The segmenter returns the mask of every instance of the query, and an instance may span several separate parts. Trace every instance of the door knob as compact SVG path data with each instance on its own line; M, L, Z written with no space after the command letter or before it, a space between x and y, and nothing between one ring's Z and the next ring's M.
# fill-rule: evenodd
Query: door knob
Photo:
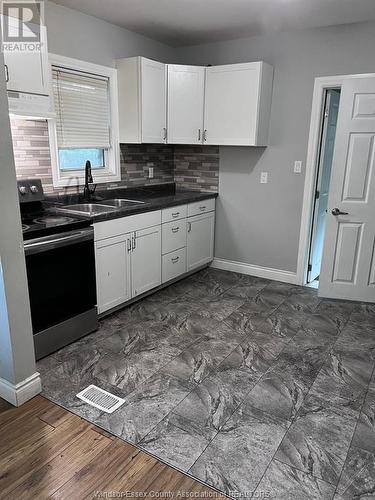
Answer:
M343 215L348 215L348 213L347 212L343 212L338 209L340 208L335 208L331 211L332 215L336 216Z

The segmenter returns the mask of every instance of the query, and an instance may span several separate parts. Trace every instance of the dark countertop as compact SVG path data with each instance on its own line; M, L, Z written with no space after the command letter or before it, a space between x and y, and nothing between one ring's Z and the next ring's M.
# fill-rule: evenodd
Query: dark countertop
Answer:
M85 219L89 219L94 223L162 209L217 197L217 193L176 189L175 184L161 184L136 188L125 188L111 189L95 193L90 202L91 203L101 203L105 204L105 200L120 198L132 199L142 201L142 204L133 204L129 206L118 208L114 207L112 211L104 213L92 215L79 215ZM54 211L57 209L61 213L65 205L68 205L85 202L79 194L69 195L47 196L45 202L46 207ZM68 211L63 212L68 213Z

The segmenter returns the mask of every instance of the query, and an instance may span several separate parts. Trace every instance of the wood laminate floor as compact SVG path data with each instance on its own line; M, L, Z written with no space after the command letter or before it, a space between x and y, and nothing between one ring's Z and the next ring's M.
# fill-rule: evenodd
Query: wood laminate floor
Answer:
M192 497L207 498L220 497L219 494L141 451L49 401L39 395L19 408L15 408L4 401L0 399L0 499L32 499L139 498L145 497L154 498Z

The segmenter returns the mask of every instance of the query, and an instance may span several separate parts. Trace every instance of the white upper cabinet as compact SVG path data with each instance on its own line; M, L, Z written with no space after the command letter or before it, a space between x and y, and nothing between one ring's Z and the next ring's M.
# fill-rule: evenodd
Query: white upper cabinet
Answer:
M165 143L167 138L166 109L167 88L166 65L143 57L136 57L117 60L118 77L119 103L120 143Z
M273 67L263 62L248 63L207 67L176 65L167 65L141 57L117 60L118 76L120 128L120 142L127 143L213 144L218 145L267 146L273 82Z
M204 143L218 145L261 146L266 146L268 142L268 133L271 104L273 76L273 68L268 64L261 62L216 66L206 68L204 127Z
M40 30L41 50L33 52L11 51L4 51L5 73L5 77L7 84L7 90L16 92L41 95L49 95L49 79L48 75L49 69L48 60L47 37L46 28L37 26L34 30ZM13 28L18 31L18 21L14 18L8 18L10 32Z
M205 68L196 66L172 65L168 65L168 128L168 143L179 144L201 144L203 136L204 85L205 75Z

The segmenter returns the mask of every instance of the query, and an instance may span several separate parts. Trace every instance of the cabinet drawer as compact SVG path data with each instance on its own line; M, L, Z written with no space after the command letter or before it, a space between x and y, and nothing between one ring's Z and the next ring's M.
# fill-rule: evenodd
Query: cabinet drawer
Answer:
M173 222L162 224L162 254L166 254L171 252L182 248L186 246L186 219L182 219Z
M189 217L213 211L215 210L215 199L213 198L209 198L211 199L206 199L201 201L192 203L188 205L188 217Z
M186 248L181 249L162 256L162 282L164 283L181 275L186 272Z
M160 225L161 221L161 210L143 213L125 217L122 217L102 222L94 223L94 233L95 241L97 241L132 232L137 231L141 229Z
M179 205L181 206L177 206L168 208L162 210L162 223L164 223L179 219L184 218L187 216L187 205Z

